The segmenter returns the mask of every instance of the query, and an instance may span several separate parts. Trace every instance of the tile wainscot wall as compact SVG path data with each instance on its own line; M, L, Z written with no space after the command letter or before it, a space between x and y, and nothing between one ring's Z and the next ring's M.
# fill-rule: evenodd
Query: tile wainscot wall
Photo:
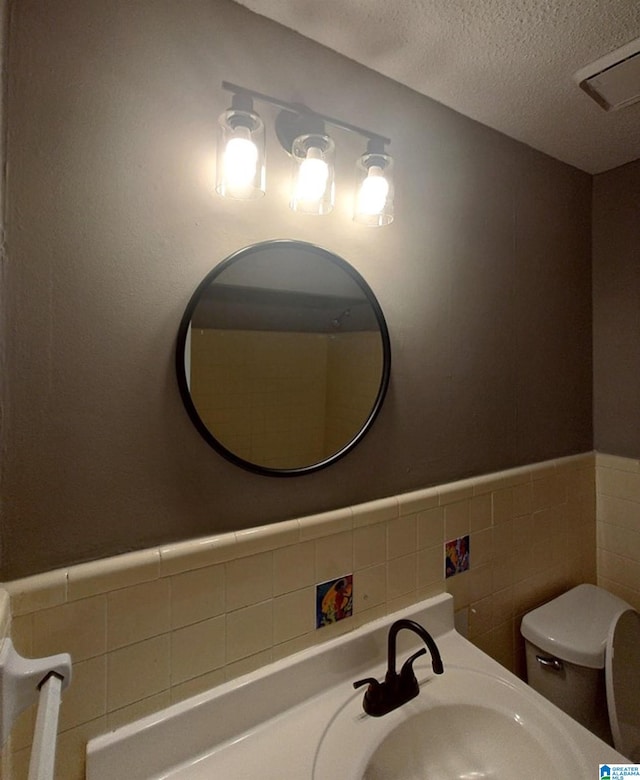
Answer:
M596 459L598 573L598 584L629 602L635 609L640 610L640 460L597 454Z
M73 660L73 679L61 706L56 777L62 780L83 779L86 740L216 685L446 589L454 595L459 625L473 642L510 669L523 674L519 624L523 613L577 583L596 581L595 472L603 517L599 526L604 583L629 592L629 579L613 577L619 557L628 562L630 576L640 557L625 547L625 534L640 538L640 531L629 529L631 514L622 513L620 523L612 519L620 507L635 502L636 518L640 500L638 465L587 453L408 493L318 515L117 556L7 583L1 623L21 654L30 658L69 651ZM354 587L354 615L340 622L315 630L315 584L352 572ZM36 707L20 716L2 756L5 780L26 779ZM470 539L470 569L446 580L444 574L444 541L468 535ZM626 480L634 477L636 488L635 499L626 493Z

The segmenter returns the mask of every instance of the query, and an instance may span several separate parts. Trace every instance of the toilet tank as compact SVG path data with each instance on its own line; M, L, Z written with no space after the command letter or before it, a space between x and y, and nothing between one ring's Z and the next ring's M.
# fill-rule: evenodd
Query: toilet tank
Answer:
M609 744L613 744L608 715L604 670L583 667L555 657L525 639L527 682L539 693L599 737ZM557 668L543 664L540 659L557 662Z
M612 744L607 707L604 666L607 637L611 624L628 606L623 600L593 585L582 584L527 614L522 621L521 632L525 640L528 684L599 737Z

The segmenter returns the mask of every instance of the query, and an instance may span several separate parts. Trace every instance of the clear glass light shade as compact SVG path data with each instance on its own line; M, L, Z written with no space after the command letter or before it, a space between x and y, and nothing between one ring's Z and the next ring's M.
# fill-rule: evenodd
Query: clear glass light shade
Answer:
M217 151L216 190L221 196L239 199L251 199L261 197L265 191L265 137L264 124L258 115L248 111L230 109L219 117L219 133Z
M382 226L392 222L394 215L394 190L392 174L393 162L392 158L388 155L376 153L367 153L358 160L357 167L357 184L354 220L359 223L370 226Z
M293 173L292 194L290 205L295 212L317 215L329 214L334 204L334 164L335 146L333 140L328 136L317 134L308 134L300 136L294 140L291 153L294 167Z

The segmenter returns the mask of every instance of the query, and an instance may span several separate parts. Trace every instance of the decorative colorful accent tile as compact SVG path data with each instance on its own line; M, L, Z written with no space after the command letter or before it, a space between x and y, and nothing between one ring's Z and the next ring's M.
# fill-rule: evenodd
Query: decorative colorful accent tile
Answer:
M448 578L469 569L470 557L470 538L467 534L466 536L445 542L445 576Z
M352 615L353 611L353 575L349 574L338 578L316 585L316 629L335 622Z

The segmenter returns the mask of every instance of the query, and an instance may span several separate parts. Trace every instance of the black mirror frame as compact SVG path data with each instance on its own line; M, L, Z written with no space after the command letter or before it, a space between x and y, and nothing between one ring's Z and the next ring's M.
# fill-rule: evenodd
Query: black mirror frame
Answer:
M309 474L332 465L353 449L370 429L381 408L389 385L391 366L391 350L389 334L384 314L374 293L360 273L341 257L319 246L299 240L277 239L253 244L236 251L212 269L203 279L191 297L179 325L175 355L176 374L181 397L191 421L208 444L222 456L241 468L263 476L288 477ZM187 381L184 355L187 336L193 313L200 300L201 295L214 279L233 263L266 248L277 248L278 246L297 247L321 256L338 266L356 282L365 294L375 314L380 331L383 350L382 374L377 394L370 413L359 431L347 444L327 458L316 463L301 467L281 469L259 465L243 459L221 444L202 421L192 400Z

